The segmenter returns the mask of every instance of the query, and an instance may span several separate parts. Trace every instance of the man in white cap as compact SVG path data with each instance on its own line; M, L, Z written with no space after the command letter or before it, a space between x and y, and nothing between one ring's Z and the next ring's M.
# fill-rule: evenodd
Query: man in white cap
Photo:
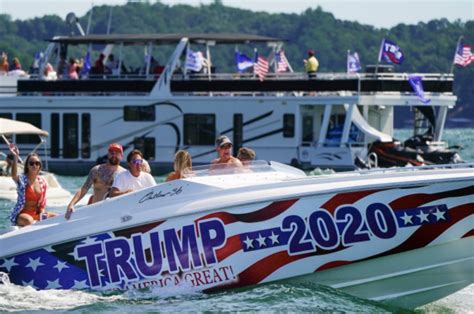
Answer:
M223 135L216 139L216 150L218 154L219 157L211 161L211 165L222 164L233 164L237 166L242 166L242 164L239 159L236 158L232 156L232 142L227 136Z

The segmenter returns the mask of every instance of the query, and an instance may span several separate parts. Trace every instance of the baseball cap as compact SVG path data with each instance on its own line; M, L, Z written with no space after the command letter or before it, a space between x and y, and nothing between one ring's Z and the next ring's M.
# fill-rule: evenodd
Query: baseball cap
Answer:
M123 155L123 150L122 145L121 145L117 143L113 143L109 145L108 150L109 151L114 151L118 152Z
M221 147L226 144L231 144L232 146L232 142L231 141L227 136L223 135L219 137L216 141L216 147Z

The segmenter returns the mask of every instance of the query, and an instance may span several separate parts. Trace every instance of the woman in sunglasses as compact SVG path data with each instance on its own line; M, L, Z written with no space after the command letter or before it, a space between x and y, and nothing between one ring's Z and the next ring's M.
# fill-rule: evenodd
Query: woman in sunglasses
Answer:
M42 165L40 158L36 153L32 153L27 156L24 165L24 173L20 175L18 173L18 168L19 150L14 144L10 144L9 148L13 155L13 160L11 172L12 178L16 183L18 196L17 202L11 213L10 218L12 225L25 226L35 223L37 221L55 216L56 214L45 212L46 203L46 197L47 183L45 179L39 175Z

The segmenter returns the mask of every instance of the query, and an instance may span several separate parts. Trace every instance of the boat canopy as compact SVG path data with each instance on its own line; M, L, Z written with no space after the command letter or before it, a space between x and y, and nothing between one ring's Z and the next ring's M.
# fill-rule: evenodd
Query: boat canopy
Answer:
M36 134L40 136L44 136L46 137L49 135L48 132L36 127L29 123L2 118L0 118L0 135L13 134Z
M125 45L143 45L143 43L168 44L178 44L182 38L188 38L189 42L194 43L200 43L213 42L217 44L246 44L251 42L256 43L283 42L284 40L279 38L240 33L161 33L159 34L93 34L81 36L57 36L48 40L49 42L56 43L76 45L81 44L118 44L122 43Z

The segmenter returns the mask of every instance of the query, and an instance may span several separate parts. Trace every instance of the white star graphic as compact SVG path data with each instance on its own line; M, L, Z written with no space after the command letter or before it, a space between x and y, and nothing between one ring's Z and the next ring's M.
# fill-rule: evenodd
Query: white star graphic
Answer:
M400 217L404 222L405 225L412 224L413 224L412 219L413 216L412 215L408 215L405 211L404 214L404 215Z
M88 245L96 243L97 239L92 237L88 237L86 238L79 243L82 245Z
M423 223L424 221L429 222L428 216L430 215L426 213L422 212L424 211L419 211L421 212L417 215L416 216L420 219L420 223Z
M46 265L40 262L40 257L36 258L38 259L33 259L29 258L29 263L24 267L30 267L34 270L32 271L36 271L39 266L41 266Z
M279 237L279 235L274 234L273 230L272 233L269 237L272 241L272 244L276 244L274 243L280 244L278 239Z
M61 262L63 261L58 260L56 265L54 266L53 267L53 268L57 268L60 273L64 268L70 268L68 267L66 262Z
M72 288L75 289L84 289L89 288L89 285L85 282L87 282L87 280L79 281L74 280L74 284Z
M259 236L256 240L257 240L260 247L262 247L266 246L265 239L266 241L266 237L262 237L262 236L260 233Z
M4 260L1 266L2 267L6 268L10 273L12 267L15 266L19 265L18 263L14 262L15 257L14 257L10 259L4 259Z
M22 285L25 286L29 286L35 289L36 289L36 286L34 284L34 280L32 280L28 282L24 281L22 281Z
M47 284L46 289L53 289L62 288L62 287L59 283L59 278L53 281L51 281L47 280Z
M249 239L248 235L246 239L247 240L242 241L246 244L247 248L247 249L252 248L254 248L253 244L253 240L251 239Z
M444 216L445 212L440 211L438 207L436 210L437 211L432 214L435 215L437 220L437 221L442 220L446 220L446 218Z
M42 249L46 250L48 252L52 253L56 252L55 249L52 248L52 246L47 246Z

